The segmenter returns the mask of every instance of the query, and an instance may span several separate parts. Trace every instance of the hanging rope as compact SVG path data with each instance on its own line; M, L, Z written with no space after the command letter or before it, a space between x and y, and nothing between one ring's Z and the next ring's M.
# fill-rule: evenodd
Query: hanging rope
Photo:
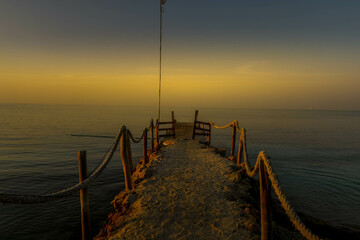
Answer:
M3 203L29 204L33 204L42 203L53 201L61 198L69 196L82 189L83 189L95 181L97 177L101 174L111 160L116 149L119 144L120 139L122 134L125 132L126 128L124 125L120 130L113 144L110 149L105 155L101 163L86 180L73 186L53 193L41 195L24 195L8 194L4 194L0 193L0 202Z
M217 129L225 129L229 127L231 127L235 124L236 124L237 121L235 119L234 121L224 126L218 126L211 122L208 123Z
M121 136L127 131L131 140L135 143L139 143L143 139L145 134L148 130L148 128L144 128L142 135L136 140L133 136L131 132L124 126L122 126L117 135L112 145L105 154L99 164L86 180L71 187L60 190L56 192L46 194L34 195L2 194L4 193L0 193L0 203L9 204L7 203L22 204L36 204L48 202L56 200L65 197L69 196L83 189L96 180L97 178L103 171L105 169L112 158L120 142ZM153 128L159 124L158 118L155 122L155 126L152 118L150 121L149 128L155 129ZM78 136L93 137L93 135L80 135ZM104 136L94 136L97 137L106 137Z
M131 132L128 130L128 134L129 134L131 140L135 143L140 143L143 138L145 134L145 131L149 131L147 130L149 129L145 128L142 133L142 134L139 138L138 137L136 141L136 138L135 140Z
M249 165L246 144L246 131L244 128L240 129L238 125L238 121L234 119L234 121L224 126L216 126L213 122L208 122L217 129L225 129L235 125L237 130L241 134L240 136L239 149L242 149L243 156L245 169L248 176L252 178L256 176L259 171L260 161L263 161L264 164L273 188L282 206L290 220L293 224L296 229L307 239L312 240L319 240L320 238L311 232L311 230L305 226L305 225L292 207L290 203L287 199L279 183L271 165L269 158L265 151L261 151L258 155L254 168Z
M244 156L244 160L246 171L248 176L252 178L256 176L256 175L259 170L260 161L263 161L270 180L277 196L283 208L291 221L295 227L305 238L313 240L319 240L320 238L312 233L311 230L306 227L297 214L290 204L282 190L277 179L277 177L272 168L271 163L265 151L261 151L258 156L256 161L255 166L252 171L247 160L247 155L245 151Z

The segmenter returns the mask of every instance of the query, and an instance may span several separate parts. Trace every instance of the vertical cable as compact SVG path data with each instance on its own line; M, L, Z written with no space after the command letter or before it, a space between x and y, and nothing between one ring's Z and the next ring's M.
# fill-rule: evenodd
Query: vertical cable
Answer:
M162 9L163 11L162 3L163 5L162 0L158 1L160 2L160 44L159 61L159 66L160 64L159 73L159 98L158 115L158 119L160 122L160 114L161 96L161 83L162 65Z

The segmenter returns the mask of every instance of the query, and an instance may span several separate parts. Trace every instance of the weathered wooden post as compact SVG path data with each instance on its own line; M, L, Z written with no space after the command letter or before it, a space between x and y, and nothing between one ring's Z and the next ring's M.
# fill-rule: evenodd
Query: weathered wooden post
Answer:
M154 128L153 119L151 119L150 125L150 129L151 143L151 152L154 152L154 134L153 132Z
M90 223L89 210L88 191L88 187L86 187L80 190L80 194L81 213L82 233L82 240L91 240ZM79 179L80 183L86 180L87 178L87 162L86 151L79 151L78 154Z
M237 165L240 165L243 157L244 146L245 140L245 131L243 127L241 130L239 145L238 152Z
M174 134L173 136L174 140L176 138L175 125L176 121L174 115L174 111L170 112L172 113L172 130Z
M125 132L127 132L126 137L127 142L126 143L126 149L129 163L130 173L133 174L134 170L133 163L132 154L131 147L130 136L128 130Z
M131 174L128 157L127 152L127 132L126 130L122 133L120 141L120 153L122 161L123 167L124 176L125 182L125 186L127 190L132 189Z
M232 128L232 142L230 155L233 156L234 156L235 145L236 139L236 125L237 124L233 123Z
M147 149L147 133L148 129L145 128L144 130L143 141L143 152L144 162L146 163L148 162Z
M272 225L271 212L270 199L271 189L269 185L269 182L268 175L265 168L263 160L261 158L260 163L259 175L260 189L260 198L261 220L261 240L271 240L272 238Z
M157 144L156 148L158 148L159 144L159 122L157 119L156 124L156 142Z
M195 133L196 125L198 114L198 110L195 111L194 125L193 130L193 134L192 139L195 139Z
M211 144L211 125L209 125L209 133L207 141L208 141L208 146L212 145Z

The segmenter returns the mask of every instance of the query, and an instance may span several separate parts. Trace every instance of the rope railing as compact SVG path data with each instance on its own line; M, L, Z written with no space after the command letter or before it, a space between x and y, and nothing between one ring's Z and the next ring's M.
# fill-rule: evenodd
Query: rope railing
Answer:
M87 187L96 180L107 166L112 158L119 144L120 146L120 153L123 167L125 182L125 187L129 190L133 188L131 178L134 169L130 144L130 139L135 143L140 143L143 139L143 155L144 163L148 163L147 136L149 130L151 137L151 152L155 151L159 145L159 122L157 118L155 122L151 118L149 128L144 128L141 136L136 140L126 126L122 126L117 135L114 142L104 156L97 168L87 177L80 177L80 182L75 185L53 193L38 195L28 195L6 194L0 193L0 203L7 204L11 203L16 204L38 204L52 201L69 196L80 191L81 207L82 211L83 239L90 239L90 226L83 226L90 223L88 219L85 225L88 210ZM270 195L268 179L270 179L271 184L281 204L288 216L290 220L301 234L308 239L315 240L320 239L310 231L304 224L291 206L280 186L277 177L272 168L269 158L265 152L261 151L258 156L254 167L249 166L246 144L246 130L239 127L238 121L234 121L224 126L218 126L211 122L206 122L217 129L225 129L231 127L233 128L232 145L231 155L233 156L236 137L236 131L240 133L240 138L237 162L240 165L242 158L248 176L254 178L258 172L260 177L261 219L262 239L271 239L271 217L269 220L270 212L268 215L269 207L269 203L268 199ZM86 154L84 161L83 156L79 151L79 175L86 175ZM153 135L154 127L156 128L156 148L154 145L154 139ZM205 122L197 121L197 113L195 114L194 131L197 122L206 124ZM173 120L174 125L174 116L172 116Z
M319 237L312 233L310 229L308 229L291 206L285 195L282 191L276 176L271 166L271 163L265 152L260 152L261 158L265 165L268 175L273 187L276 194L282 206L286 212L291 221L295 227L302 235L308 239L316 240L320 239Z
M89 185L97 179L108 165L112 158L118 146L120 146L120 152L124 175L125 183L125 187L128 191L133 188L131 178L131 176L134 171L130 142L139 143L143 140L143 155L144 163L148 163L148 155L158 149L159 145L159 122L157 118L155 122L151 119L149 124L149 128L144 128L141 136L137 139L134 138L130 130L125 127L127 126L122 126L117 135L114 142L104 156L101 161L92 173L87 177L86 151L79 151L79 183L75 185L49 194L31 195L9 194L0 193L0 203L5 204L39 204L57 200L72 195L80 190L81 213L82 225L82 239L91 239L90 231L89 208L87 189ZM147 143L147 134L150 130L151 144L151 148L148 152ZM154 144L154 129L156 126L156 135L157 145ZM174 124L174 115L172 111L173 122Z
M236 137L235 129L240 135L240 139L237 160L237 164L240 165L242 160L248 176L254 178L259 172L260 192L261 226L261 239L272 239L272 231L271 222L272 224L270 209L270 190L268 180L269 179L276 195L290 220L294 226L306 239L313 240L317 240L321 239L310 231L305 225L299 217L287 199L277 179L277 177L271 165L271 161L265 151L261 151L258 155L255 165L253 167L249 165L246 144L246 130L243 128L240 129L237 119L232 122L223 126L218 126L211 122L208 123L217 129L225 129L233 126L232 147L231 154L233 156Z
M237 123L237 122L235 119L234 121L224 126L218 126L211 122L208 122L208 123L217 129L225 129L233 126L233 125Z
M87 187L97 179L107 166L112 158L120 142L121 138L124 134L126 132L131 140L135 143L140 143L142 139L146 142L144 137L149 130L148 127L144 129L141 136L136 140L133 136L131 132L125 127L127 126L122 126L117 135L113 144L105 154L101 161L93 172L83 181L71 187L66 188L52 193L36 195L28 195L10 194L0 193L0 203L7 204L11 203L16 204L35 204L48 202L57 200L61 198L69 196ZM153 119L151 119L149 127L152 133L155 126L154 127ZM152 142L151 151L154 151L153 140L152 136ZM158 126L158 120L156 119L155 125Z
M112 158L115 151L118 145L121 136L127 127L123 126L120 130L112 146L109 151L105 154L105 158L102 162L93 172L86 180L73 186L53 193L41 195L26 195L6 194L0 193L0 202L3 203L28 204L35 204L48 202L72 195L76 192L85 188L90 184L94 182L98 176L102 173Z
M128 131L129 136L132 141L132 142L136 143L140 143L143 138L145 133L145 129L148 129L146 128L145 127L144 131L143 131L141 136L137 138L137 140L134 138L131 132L132 131Z

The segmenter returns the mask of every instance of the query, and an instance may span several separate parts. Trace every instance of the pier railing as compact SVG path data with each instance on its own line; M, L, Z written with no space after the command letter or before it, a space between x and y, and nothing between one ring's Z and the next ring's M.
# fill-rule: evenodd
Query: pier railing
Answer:
M143 142L143 155L141 161L146 164L149 160L149 154L156 151L159 147L161 136L166 137L175 137L175 121L174 114L172 111L172 122L162 122L151 120L148 128L144 128L140 137L134 138L132 132L123 125L115 138L114 142L102 159L98 167L87 177L87 166L86 151L78 151L79 177L79 183L71 187L60 190L49 194L37 195L26 195L6 194L0 193L0 203L7 204L11 203L16 204L38 204L52 201L69 196L79 191L80 193L81 210L82 232L82 239L91 239L89 213L88 186L98 178L109 163L113 156L118 146L120 146L120 154L123 167L126 189L133 189L131 178L134 169L130 142L137 143ZM260 193L261 233L261 239L264 240L272 239L272 231L271 208L270 202L271 198L271 185L275 193L293 225L305 238L315 240L320 238L313 234L304 224L291 206L278 182L277 177L274 172L269 158L265 151L261 151L258 155L255 165L253 167L249 165L246 144L246 130L239 127L238 121L234 121L224 126L218 126L211 122L198 121L198 111L196 111L195 116L193 134L193 138L198 135L207 137L207 143L210 144L211 140L211 127L218 129L232 128L232 138L230 155L231 159L235 159L236 134L240 133L240 139L238 147L237 164L243 166L246 170L247 175L253 179L259 172ZM160 128L159 125L171 124L171 127ZM148 132L150 132L150 149L148 149ZM154 142L154 128L156 132L156 142ZM165 134L159 134L159 131L166 131Z
M208 139L206 139L208 145L212 144L211 143L211 138L210 140L211 134L211 124L208 122L197 121L198 115L198 110L195 111L195 116L194 123L192 139L195 139L195 136L204 136Z
M156 124L157 134L157 142L159 141L159 137L171 137L175 138L176 137L175 132L175 125L176 121L174 117L174 111L172 111L172 121L164 122L158 122L157 126ZM164 127L160 128L160 125L165 125ZM165 133L161 133L160 135L160 131L163 132L165 131ZM169 126L170 125L172 126Z
M290 220L295 227L306 239L316 240L321 239L310 231L311 230L306 227L295 211L291 206L278 182L277 177L272 168L270 158L265 151L261 151L258 155L256 162L254 166L250 166L248 158L246 143L246 132L245 128L240 128L237 120L223 126L218 126L211 122L202 122L197 120L198 115L198 111L195 112L194 131L193 138L197 135L203 135L208 136L208 143L210 143L211 133L209 130L209 134L205 133L194 134L196 130L203 130L196 124L206 123L217 129L221 129L232 128L232 138L230 155L229 159L235 159L235 151L236 133L240 133L240 139L238 147L237 165L245 168L248 176L254 178L259 172L260 194L260 198L261 240L267 240L272 239L272 229L271 204L271 185L282 206Z
M149 160L149 155L158 150L160 142L159 138L159 131L164 129L159 129L159 125L169 123L167 122L159 122L156 118L155 125L153 119L151 119L148 128L144 128L140 137L134 138L130 130L125 127L127 126L122 126L115 138L114 142L110 148L105 154L97 168L87 177L87 160L86 151L78 151L79 183L75 185L49 194L33 195L26 195L8 194L0 193L0 203L5 204L39 204L53 201L70 196L77 192L80 192L81 213L82 231L82 239L87 240L91 239L90 226L90 221L88 193L88 186L96 180L101 174L107 166L112 158L118 146L120 146L120 154L122 162L125 182L125 188L128 190L133 188L131 177L134 170L131 147L130 142L137 143L143 142L143 155L140 161L146 164ZM171 136L175 138L175 123L174 112L172 112L172 129L167 129L168 133L160 135L161 136ZM150 149L148 149L148 133L150 130ZM156 132L156 146L154 140L154 128Z

